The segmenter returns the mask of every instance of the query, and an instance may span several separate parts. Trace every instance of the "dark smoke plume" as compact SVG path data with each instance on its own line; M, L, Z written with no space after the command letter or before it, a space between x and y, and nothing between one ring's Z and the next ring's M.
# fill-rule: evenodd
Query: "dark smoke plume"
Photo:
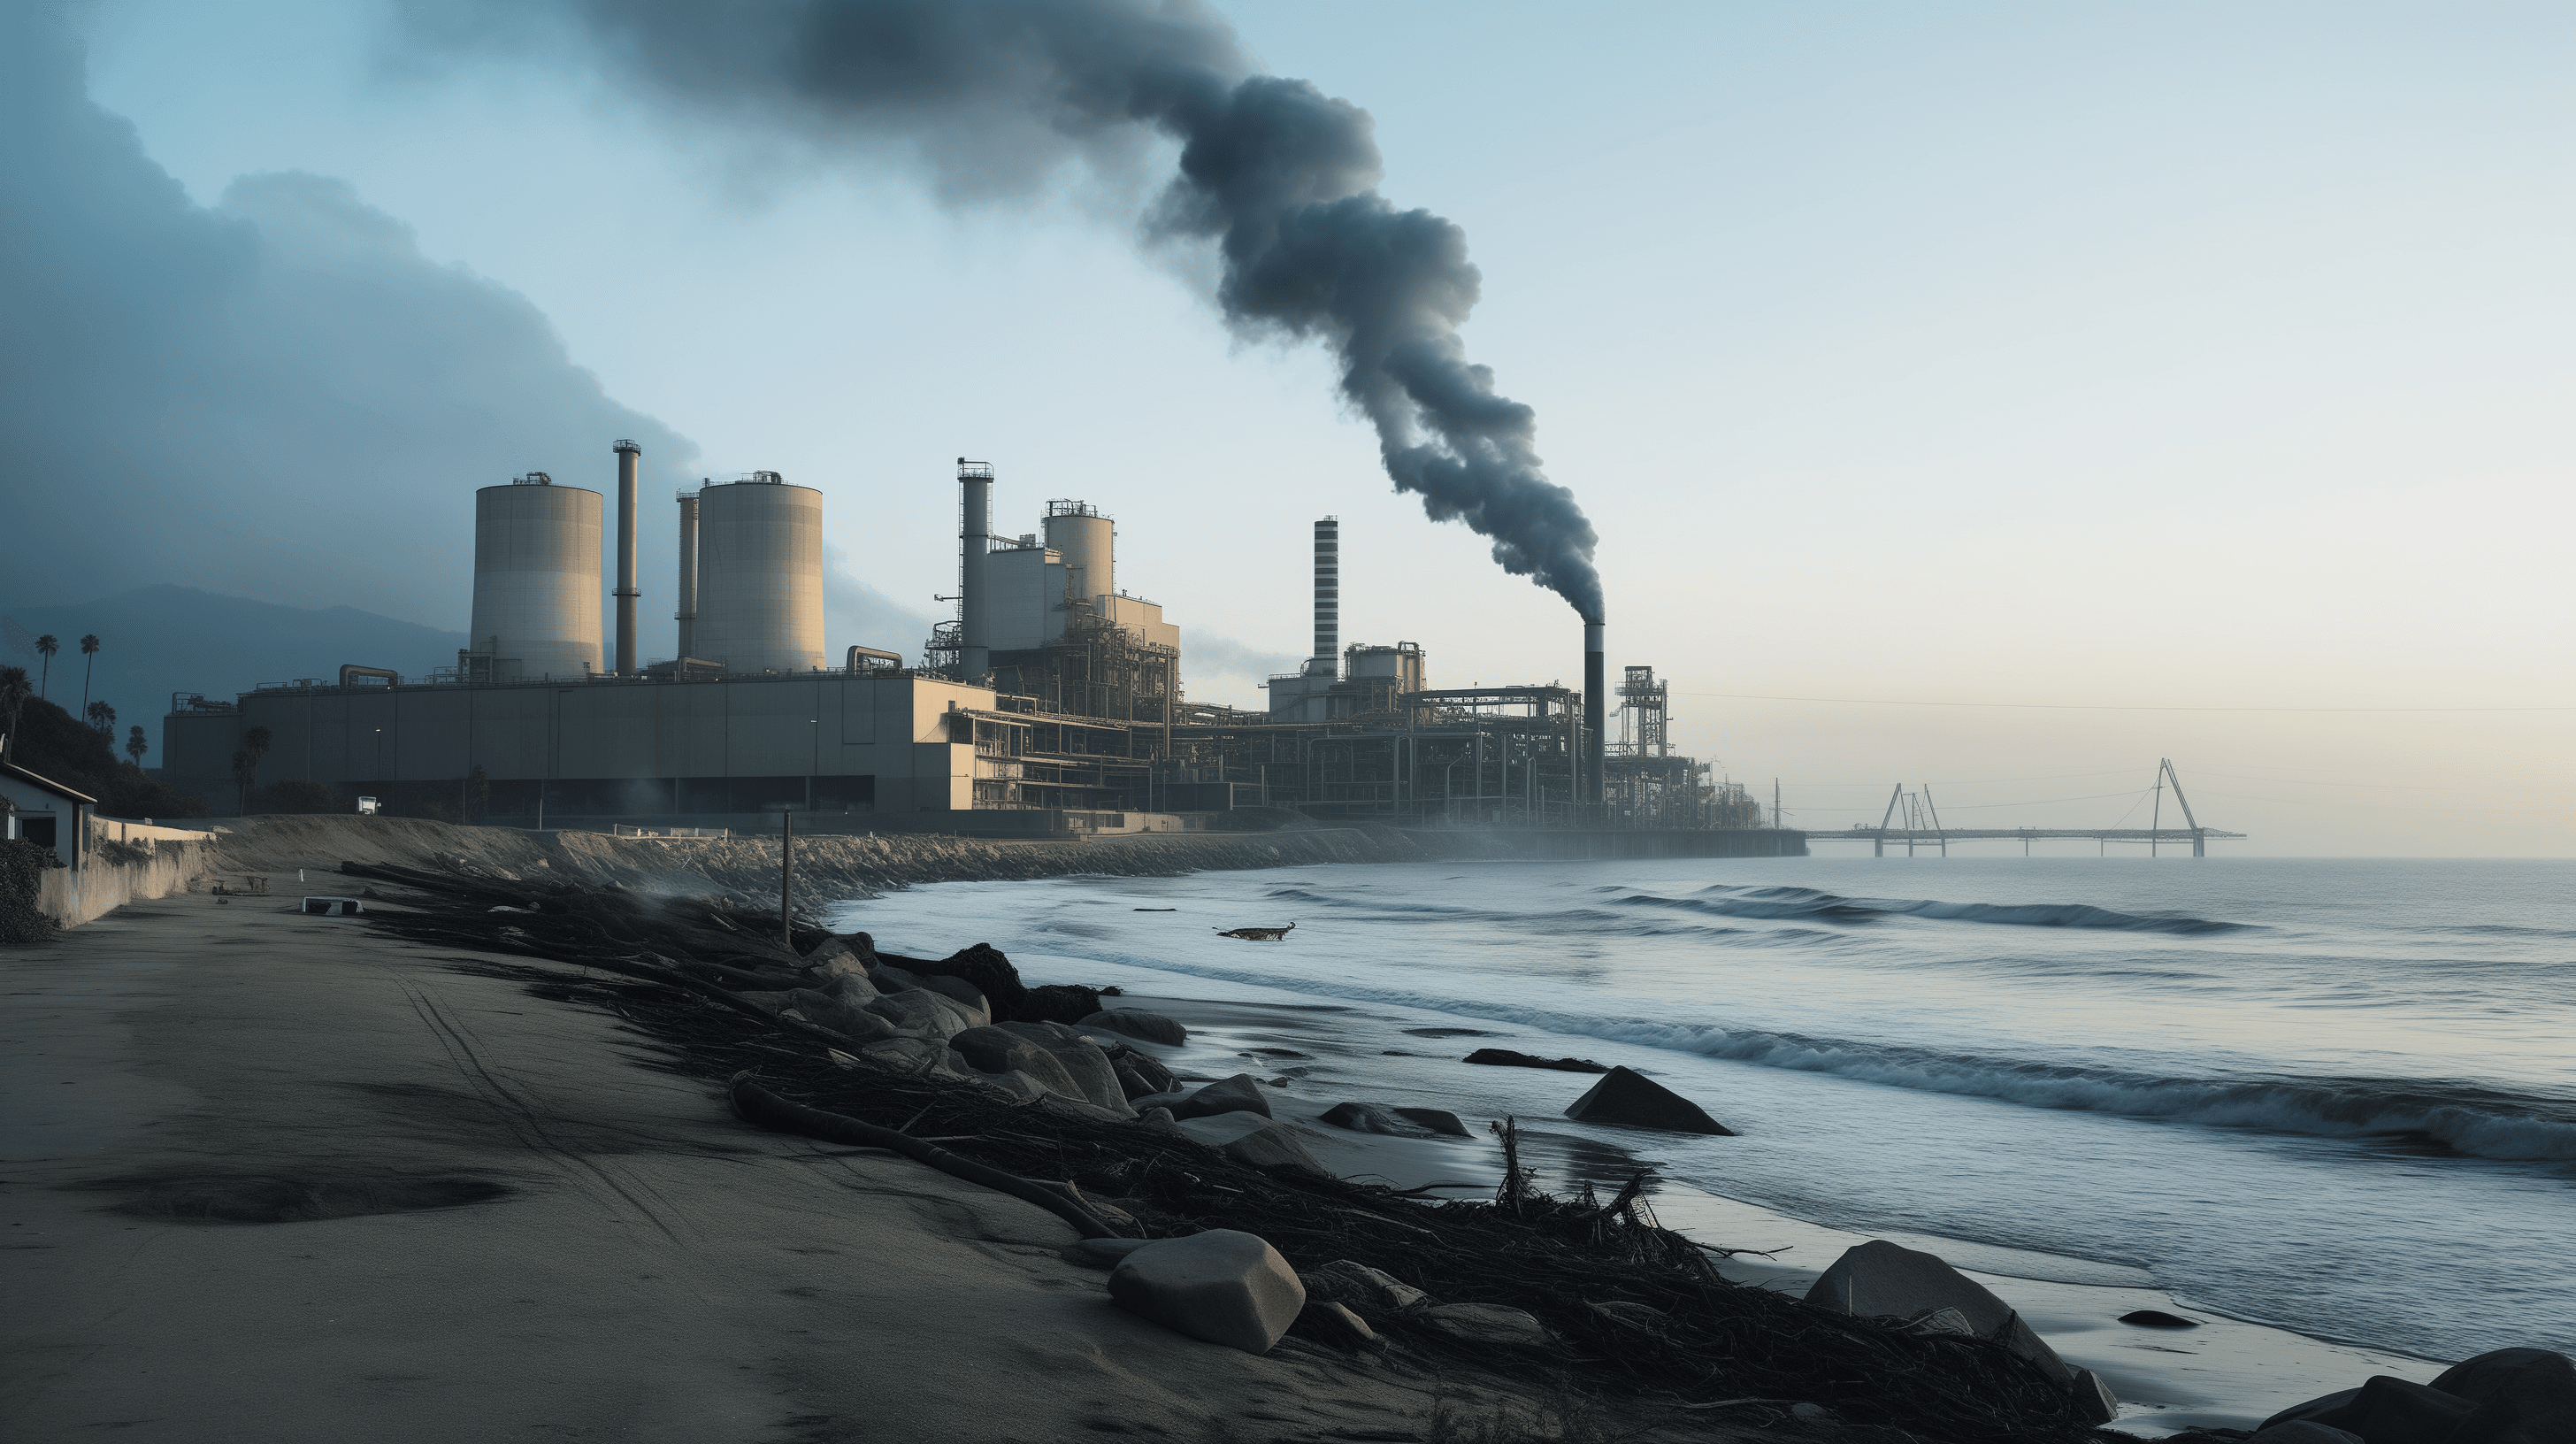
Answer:
M1195 0L792 0L726 5L688 0L555 0L577 43L699 112L822 143L900 152L930 166L949 194L1035 185L1068 158L1114 165L1153 131L1181 142L1180 166L1151 222L1157 234L1214 239L1223 265L1217 295L1231 323L1250 333L1328 339L1342 360L1341 390L1375 424L1387 473L1437 520L1460 520L1491 540L1497 562L1559 593L1590 620L1603 613L1593 529L1569 490L1546 480L1536 451L1533 409L1496 393L1490 369L1469 362L1457 333L1480 293L1461 228L1424 210L1399 210L1374 189L1382 169L1367 113L1299 81L1250 73L1225 20ZM526 9L464 12L443 0L413 13L411 30L455 48L513 48L532 39Z

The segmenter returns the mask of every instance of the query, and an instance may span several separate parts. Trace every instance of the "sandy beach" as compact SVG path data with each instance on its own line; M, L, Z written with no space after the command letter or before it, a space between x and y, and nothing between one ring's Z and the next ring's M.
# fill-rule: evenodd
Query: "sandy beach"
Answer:
M530 999L517 984L466 975L357 921L299 916L280 902L189 894L142 905L4 958L7 1357L0 1418L13 1439L295 1440L933 1438L1044 1440L1114 1432L1185 1438L1415 1438L1440 1399L1471 1415L1521 1394L1508 1381L1362 1365L1290 1338L1264 1358L1182 1337L1111 1306L1098 1273L1058 1258L1075 1233L1049 1214L882 1152L830 1148L746 1128L709 1087L642 1066L616 1018Z

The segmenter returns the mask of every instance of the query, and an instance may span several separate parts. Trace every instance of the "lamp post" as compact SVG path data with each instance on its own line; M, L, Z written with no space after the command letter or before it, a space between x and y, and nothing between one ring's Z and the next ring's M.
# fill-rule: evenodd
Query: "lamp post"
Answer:
M375 761L375 769L379 775L375 780L380 787L384 781L382 765L382 738L383 728L379 727L374 730L376 754Z

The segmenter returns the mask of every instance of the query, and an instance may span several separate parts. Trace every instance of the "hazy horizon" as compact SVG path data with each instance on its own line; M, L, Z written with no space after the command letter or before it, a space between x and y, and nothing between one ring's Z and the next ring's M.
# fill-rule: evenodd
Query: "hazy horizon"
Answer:
M2544 6L2038 7L1506 7L1225 4L1251 62L1369 110L1391 200L1455 219L1483 280L1465 342L1538 417L1537 450L1598 528L1613 667L1651 663L1673 686L1676 741L1814 831L1876 820L1892 786L1929 784L1952 826L2139 826L2158 757L2173 758L2202 823L2248 834L2246 856L2571 856L2576 613L2565 583L2576 189L2563 84L2576 16ZM839 569L830 639L913 651L954 580L955 456L996 464L996 530L1029 531L1048 497L1084 497L1119 518L1119 578L1181 625L1192 698L1259 706L1255 680L1304 652L1308 522L1342 518L1344 640L1422 642L1433 686L1580 680L1579 630L1564 601L1496 568L1482 539L1391 492L1371 431L1336 401L1329 354L1229 334L1202 249L1139 237L1171 147L1070 158L1027 189L962 194L904 154L666 111L541 33L434 51L378 4L103 2L0 19L0 107L32 142L0 172L17 239L1 292L11 510L49 542L0 592L0 611L167 584L462 630L473 489L530 469L602 489L618 435L645 442L645 652L669 653L669 488L764 467L821 489Z

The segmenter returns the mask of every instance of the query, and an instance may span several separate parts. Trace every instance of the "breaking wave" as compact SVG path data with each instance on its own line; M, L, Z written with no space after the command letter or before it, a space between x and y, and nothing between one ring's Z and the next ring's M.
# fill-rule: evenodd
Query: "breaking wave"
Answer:
M1695 897L1673 898L1638 892L1617 900L1621 905L1698 911L1727 916L1782 919L1795 918L1860 923L1894 915L2014 926L2076 928L2171 934L2209 934L2242 931L2251 925L2180 916L2125 914L2083 904L2011 904L1955 903L1927 900L1849 898L1808 888L1714 885Z

